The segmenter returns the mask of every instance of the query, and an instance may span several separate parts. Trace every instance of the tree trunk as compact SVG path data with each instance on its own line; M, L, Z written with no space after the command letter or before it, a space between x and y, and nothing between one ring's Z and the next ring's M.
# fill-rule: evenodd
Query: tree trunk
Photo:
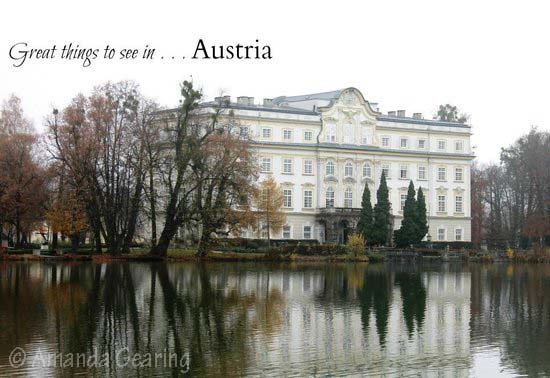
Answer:
M151 244L152 246L156 245L157 241L157 237L156 214L156 202L154 185L154 181L153 172L150 168L149 177L149 182L150 200L151 222Z
M80 234L76 233L72 235L71 236L71 252L72 254L76 254L78 248L79 242L79 235Z
M52 237L52 251L55 252L57 251L58 245L58 232L53 232Z

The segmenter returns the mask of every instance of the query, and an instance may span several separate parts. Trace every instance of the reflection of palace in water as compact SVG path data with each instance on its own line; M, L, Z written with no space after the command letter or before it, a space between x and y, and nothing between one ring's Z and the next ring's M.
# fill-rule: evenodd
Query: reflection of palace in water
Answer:
M289 374L298 371L305 373L350 374L350 365L359 373L372 368L379 373L398 374L415 372L425 376L468 376L470 365L470 274L462 272L427 272L416 274L392 271L381 266L380 269L358 269L286 271L276 271L259 275L253 272L228 277L226 282L218 282L225 291L237 290L242 296L280 291L287 302L281 309L281 322L271 335L258 333L253 335L254 366L250 372L255 373L258 368L272 366Z

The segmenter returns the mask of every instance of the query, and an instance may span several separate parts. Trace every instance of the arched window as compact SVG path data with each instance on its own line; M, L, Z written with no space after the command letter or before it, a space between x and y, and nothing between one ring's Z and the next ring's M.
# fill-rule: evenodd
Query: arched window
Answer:
M351 187L347 187L344 194L344 207L349 208L351 208L353 204L353 192Z
M326 164L326 176L334 176L335 174L335 165L333 161L328 161Z
M327 208L331 208L334 207L334 191L332 187L328 187L326 191L326 206Z
M351 162L346 162L345 167L345 176L348 177L352 177L353 175L353 166Z
M369 162L365 162L363 165L363 177L371 177L372 171L371 166Z

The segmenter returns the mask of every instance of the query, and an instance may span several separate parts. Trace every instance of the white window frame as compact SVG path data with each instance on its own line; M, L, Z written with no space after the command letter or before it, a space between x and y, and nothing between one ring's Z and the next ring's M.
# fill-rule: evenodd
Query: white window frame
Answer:
M464 211L464 197L461 195L456 195L455 198L455 212L458 213L463 213Z
M439 227L437 231L437 240L440 241L445 241L446 239L446 230L447 229Z
M283 140L286 141L292 141L292 134L293 134L291 129L283 129Z
M423 180L421 181L427 180L427 167L422 165L420 166L418 166L418 180ZM422 175L421 176L421 171L424 174Z
M399 175L400 179L405 179L405 180L409 178L408 169L408 165L404 164L402 164L401 166L400 164L400 168ZM404 172L404 176L403 174Z
M400 148L404 148L404 149L408 148L408 138L404 137L401 137L400 140Z
M303 228L303 239L312 239L313 233L313 227L310 225L304 225ZM305 230L308 229L308 231Z
M293 174L293 159L291 158L285 157L283 158L282 159L282 173L285 174Z
M426 139L419 139L418 142L418 148L421 149L426 149ZM421 141L423 145L421 147Z
M330 187L328 187L325 193L325 207L327 208L331 208L335 207L335 195L334 188Z
M438 140L437 142L438 150L441 151L446 151L447 147L447 145L446 140Z
M260 169L261 173L272 173L272 158L270 157L263 157L261 158L261 162Z
M293 196L293 190L289 188L284 188L283 191L283 207L286 208L292 208Z
M372 175L372 167L370 163L369 162L365 162L363 165L362 171L363 177L370 178Z
M353 124L349 123L345 123L347 124L344 124L344 143L349 144L353 144L354 142Z
M463 152L464 150L464 142L461 140L455 140L454 146L455 148L455 152Z
M289 225L284 225L283 227L282 234L282 238L285 239L291 239L292 237L292 227ZM286 235L284 234L289 233Z
M303 170L303 174L306 175L313 175L313 160L311 159L304 159Z
M464 169L461 167L455 167L455 182L463 182L464 180Z
M239 129L239 137L244 139L248 138L250 134L250 130L249 126L240 126Z
M345 177L353 177L353 163L348 161L348 162L345 163L344 171L345 175Z
M303 207L306 208L313 208L313 190L309 189L305 189L303 193L304 193L303 200Z
M313 140L313 131L311 130L305 130L304 133L304 141L308 142Z
M353 190L351 187L347 187L345 190L344 195L344 207L347 208L352 208L353 206Z
M455 241L463 241L464 237L464 232L462 228L455 228Z
M391 137L389 136L382 136L381 139L381 143L382 147L391 147Z
M261 133L262 139L271 139L272 137L272 128L262 128Z
M335 176L336 172L336 164L331 160L329 160L325 165L325 175L328 176Z
M326 141L330 143L335 143L336 141L336 124L330 123L327 125Z
M381 175L385 170L386 172L386 176L385 174L386 179L390 178L391 172L391 165L388 163L385 163L381 164Z
M400 211L403 212L404 210L406 199L408 194L402 193L400 195Z
M368 127L362 127L361 132L361 142L363 145L367 145L368 143L368 131L369 131Z
M447 196L442 194L438 194L437 197L437 208L439 213L443 213L447 211Z
M438 167L437 170L437 181L447 181L447 177L446 174L447 170L446 167Z

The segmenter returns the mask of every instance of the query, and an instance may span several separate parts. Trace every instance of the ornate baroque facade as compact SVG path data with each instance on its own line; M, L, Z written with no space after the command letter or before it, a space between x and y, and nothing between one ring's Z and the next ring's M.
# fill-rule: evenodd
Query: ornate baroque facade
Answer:
M353 87L337 91L307 95L266 99L260 106L251 97L240 97L230 105L239 121L242 133L249 136L257 148L262 180L272 174L284 191L284 208L287 213L287 224L279 233L272 234L272 238L317 239L322 242L344 240L348 231L356 226L364 185L369 185L374 206L382 170L386 171L395 229L400 227L403 206L409 181L413 180L415 188L422 187L427 199L429 218L429 235L433 241L470 241L470 165L473 158L470 141L471 129L465 124L424 119L416 112L413 117L406 117L404 111L390 112L385 116L378 111L377 104L366 101L361 92ZM257 236L248 231L243 236Z

